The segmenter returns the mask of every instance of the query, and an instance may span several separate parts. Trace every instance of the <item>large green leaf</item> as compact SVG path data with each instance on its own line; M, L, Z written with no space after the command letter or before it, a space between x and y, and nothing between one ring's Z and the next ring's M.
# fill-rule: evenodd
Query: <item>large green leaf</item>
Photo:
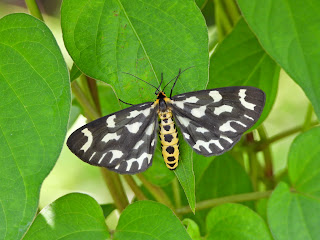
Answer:
M180 137L180 143L179 147L180 151L180 156L179 165L175 171L175 173L185 193L190 207L193 212L195 212L195 205L196 201L195 196L195 178L193 170L193 165L194 155L193 151L189 145ZM182 133L178 135L182 136Z
M278 66L263 49L255 36L251 31L242 17L233 30L217 47L210 59L210 79L207 88L212 88L232 86L253 86L262 89L266 94L266 102L265 107L259 122L262 122L268 115L274 103L277 91L280 68Z
M127 72L135 75L157 86L160 82L160 73L164 73L165 82L177 75L179 67L183 69L192 66L196 67L183 74L181 81L179 80L175 89L175 93L204 89L208 79L208 34L203 16L193 0L180 0L176 1L164 0L140 0L136 1L126 0L100 0L96 1L82 0L65 0L62 5L61 18L64 42L69 53L80 70L89 76L102 80L112 85L116 93L122 100L135 104L154 99L154 91L145 83L121 72Z
M319 239L320 233L319 224L320 226L320 199L308 195L291 192L289 186L284 183L280 183L275 190L269 200L267 213L269 226L275 239L280 240L310 240Z
M282 240L288 239L292 240L299 239L318 239L320 234L320 230L318 226L320 225L320 192L319 188L320 170L320 153L319 148L320 128L317 127L299 135L292 144L289 152L288 161L289 168L288 168L290 180L294 189L290 190L289 186L284 183L279 184L269 200L267 213L270 227L275 238Z
M59 48L52 34L45 24L31 16L24 14L12 14L0 19L0 94L1 98L0 105L0 163L1 167L0 174L0 239L20 239L29 226L37 211L40 187L43 181L53 167L60 153L67 129L70 106L70 88L67 68Z
M123 212L120 217L114 236L114 240L130 240L134 239L145 240L175 240L180 239L187 240L191 240L190 236L188 235L186 230L182 224L169 208L159 203L150 201L138 201L128 206Z
M320 118L320 67L320 29L319 25L320 17L319 13L320 9L320 0L299 1L293 0L238 0L239 5L246 20L253 31L257 36L262 46L273 58L300 86L313 104L316 113Z
M297 191L305 193L310 194L319 198L320 196L320 156L319 139L320 141L320 127L317 127L306 132L298 136L294 141L291 146L288 158L288 170L290 179L293 186ZM319 216L320 218L320 211Z
M207 217L206 222L208 233L207 240L248 240L270 240L272 239L266 224L261 217L250 209L242 205L236 204L225 204L215 208L211 210Z
M87 195L78 193L71 193L58 199L43 209L38 215L25 236L23 240L32 240L47 239L45 240L67 239L88 240L86 239L103 240L107 239L110 237L102 210L99 204L91 197Z

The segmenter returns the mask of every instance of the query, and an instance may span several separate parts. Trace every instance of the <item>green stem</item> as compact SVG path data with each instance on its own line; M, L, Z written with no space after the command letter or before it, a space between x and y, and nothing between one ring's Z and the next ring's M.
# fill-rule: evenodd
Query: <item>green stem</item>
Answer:
M43 17L37 4L35 0L25 0L25 2L29 11L31 15L37 18L42 21L44 21Z
M265 182L267 189L273 189L275 186L275 180L273 170L273 165L272 156L271 152L270 145L269 145L263 149L264 161L265 163L264 176L267 181L265 181ZM267 134L263 125L262 125L257 129L259 134L259 135L262 142L268 141Z
M180 208L181 206L181 197L180 192L179 183L177 178L175 178L172 182L173 195L176 208Z
M272 137L271 137L265 141L261 141L257 143L255 147L254 146L255 151L261 151L267 147L271 144L277 141L290 136L299 132L304 131L303 126L298 126L278 134ZM309 128L310 128L319 124L319 122L318 121L314 121L310 123Z
M240 15L240 12L236 2L233 0L226 0L225 3L226 7L225 8L230 20L231 21L233 26L236 24L239 19Z
M100 116L95 107L93 106L92 105L84 93L79 85L76 81L74 81L71 83L72 91L77 100L83 108L88 115L89 120L93 120L99 118Z
M172 204L170 200L164 191L159 187L154 185L147 181L143 175L141 174L137 174L137 176L141 181L144 185L154 197L157 201L168 206L169 208L174 209Z
M136 183L132 176L128 175L125 175L123 176L125 180L130 187L131 189L134 193L138 200L146 200L147 198L143 193L139 187Z
M313 107L311 103L309 103L307 110L307 111L304 123L302 128L303 130L301 131L305 131L309 129L312 119L313 111Z
M86 79L89 91L95 106L96 106L97 111L101 117L102 114L101 111L101 107L98 93L97 84L96 80L93 79L87 76L86 75Z
M101 168L101 171L105 181L108 187L109 191L118 210L121 212L124 210L129 203L128 199L124 191L120 178L118 174L108 170L104 168Z
M218 198L203 201L196 203L196 209L197 211L210 208L226 203L230 203L250 201L257 200L264 198L268 198L271 195L272 191L270 190L271 191L260 192L256 192L240 194L229 196ZM185 214L190 213L192 212L189 206L185 206L175 210L178 214Z
M251 180L254 191L257 191L258 187L258 163L255 152L254 152L250 149L249 148L248 152L250 167L250 172Z
M216 0L214 1L215 5L215 14L216 24L218 31L218 35L220 43L228 33L232 30L233 26L233 25L227 14L227 10L224 6L224 4L222 0Z

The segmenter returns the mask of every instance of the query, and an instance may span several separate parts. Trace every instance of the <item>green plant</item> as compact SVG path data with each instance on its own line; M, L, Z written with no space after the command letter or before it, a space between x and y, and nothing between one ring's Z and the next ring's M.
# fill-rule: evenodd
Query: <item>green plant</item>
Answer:
M25 0L32 16L22 13L10 14L0 19L0 205L0 239L176 239L319 239L320 209L320 150L319 146L320 129L317 125L320 114L320 31L319 18L320 2L316 0L303 1L287 0L238 0L237 4L232 0L196 1L114 0L64 0L61 9L61 26L65 45L74 63L69 71L54 36L45 23L35 1ZM265 109L254 130L247 133L231 151L218 157L206 158L198 155L181 139L181 158L179 168L174 172L166 169L160 151L156 151L153 166L144 173L133 176L121 176L105 169L101 170L114 204L99 205L91 196L79 193L70 193L54 201L37 213L41 185L54 166L60 154L68 130L81 113L90 121L125 107L118 99L135 104L154 100L153 91L144 83L121 73L126 72L134 74L157 86L162 71L167 81L177 73L178 69L195 66L193 70L182 76L175 89L176 94L190 91L228 86L247 85L258 87L265 91L267 98ZM287 90L282 77L278 88L280 67L300 86L310 101L305 114L298 106L303 100L289 93L285 101L299 103L295 106L278 112L285 125L302 116L303 123L269 137L268 133L273 132L273 123L267 124L267 118L272 108L279 100L276 92ZM291 143L286 166L280 171L274 157L279 141L294 134L299 134ZM115 208L121 215L115 229L111 231L105 220ZM129 205L128 192L123 186L125 181L135 196Z

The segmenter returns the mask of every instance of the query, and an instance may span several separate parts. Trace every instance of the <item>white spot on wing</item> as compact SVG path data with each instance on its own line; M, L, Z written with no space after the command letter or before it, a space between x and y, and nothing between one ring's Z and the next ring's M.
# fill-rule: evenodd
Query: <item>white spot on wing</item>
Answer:
M230 120L228 121L219 127L219 130L223 132L229 131L233 132L237 132L236 131L235 129L231 127L230 123L233 122L235 122L240 125L244 127L246 127L246 125L239 121L234 120Z
M209 96L213 98L212 99L215 101L213 102L218 102L222 100L222 97L220 93L218 92L220 91L214 90L209 92Z
M155 143L155 139L153 139L151 143L152 148L153 147Z
M111 140L119 140L120 136L117 135L117 133L110 133L106 134L103 138L102 141L106 143Z
M199 118L203 117L205 114L206 107L205 105L198 108L195 108L191 110L191 114L196 117Z
M142 155L137 158L132 158L126 161L127 165L126 171L129 171L131 168L133 162L137 162L138 164L138 170L140 170L142 166L144 159L147 158L148 162L149 165L152 157L152 154L147 154L149 153L144 152Z
M129 132L133 133L137 133L138 132L140 127L141 127L142 123L143 122L137 122L135 123L134 123L126 125L126 129L127 128Z
M239 99L242 105L246 108L252 110L254 110L254 107L257 105L248 102L245 100L246 94L246 89L240 89L239 94L238 94L240 98L241 99Z
M176 105L178 108L182 109L184 108L184 104L187 103L196 103L199 99L197 97L193 96L191 97L184 99L186 100L176 101L171 102Z
M113 162L111 161L115 161L114 160L119 158L123 156L123 152L119 150L109 150L111 151L108 151L112 153L112 157L110 161L108 162L111 163Z
M107 123L107 127L112 128L116 127L115 126L115 121L114 121L116 117L116 115L113 115L109 117L108 118L106 122Z
M178 108L183 109L184 107L184 102L182 101L172 101L172 103L176 105Z
M183 134L186 139L190 139L190 135L186 133L183 133Z
M80 150L83 150L85 152L89 149L93 141L93 137L91 132L86 128L81 131L87 138L88 138L86 143L82 146Z
M202 127L200 127L196 128L197 133L198 132L203 133L210 132L208 130Z
M244 117L245 117L253 121L254 121L254 118L251 117L245 114Z
M138 149L144 142L145 141L141 140L139 141L138 141L135 145L133 149Z
M150 136L150 134L151 136L154 131L154 121L152 124L148 126L145 132L146 134Z
M188 127L188 126L190 122L190 120L184 117L178 116L177 117L178 120L183 126Z
M191 103L196 103L199 99L197 97L193 96L191 97L190 97L184 100L184 102Z
M229 142L231 145L233 143L232 139L229 138L223 135L221 135L220 138L225 140Z
M232 112L233 108L232 106L226 105L221 105L223 106L215 107L214 112L215 115L219 115L224 112L230 112L228 113Z
M98 162L100 164L104 157L105 157L106 153L104 153L101 157Z
M131 111L129 116L126 118L134 118L138 116L139 114L143 114L146 118L150 113L151 108L146 108L146 109L138 111L138 110Z
M93 153L90 158L89 161L91 161L91 160L94 156L96 153L97 152L93 152Z
M224 149L220 143L219 140L211 140L208 142L206 142L202 140L197 140L196 144L192 147L197 150L200 151L200 146L204 147L209 153L212 153L212 151L209 147L210 144L214 144L219 148L222 150Z

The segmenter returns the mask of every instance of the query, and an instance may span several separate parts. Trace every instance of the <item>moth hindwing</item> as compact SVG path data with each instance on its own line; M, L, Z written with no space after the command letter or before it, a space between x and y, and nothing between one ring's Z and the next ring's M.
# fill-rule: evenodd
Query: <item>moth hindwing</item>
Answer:
M68 139L67 144L71 151L81 159L90 164L105 167L113 171L123 174L133 174L144 171L152 165L152 159L155 149L157 139L158 115L160 119L160 136L162 147L162 153L166 164L169 169L174 169L178 166L179 150L179 142L174 121L180 129L184 138L193 149L199 154L206 156L219 155L231 149L240 139L242 134L256 123L262 112L265 102L265 95L262 90L252 87L226 87L221 88L191 92L174 96L170 99L162 92L158 92L156 101L136 105L93 121L75 131Z

